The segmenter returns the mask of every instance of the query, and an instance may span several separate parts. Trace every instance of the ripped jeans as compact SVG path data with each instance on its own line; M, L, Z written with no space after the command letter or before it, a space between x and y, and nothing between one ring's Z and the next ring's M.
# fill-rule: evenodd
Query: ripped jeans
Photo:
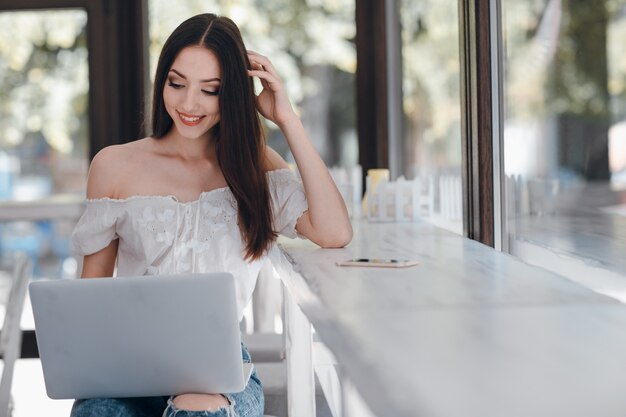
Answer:
M162 396L156 397L126 398L101 398L76 400L73 405L70 417L198 417L262 417L264 408L264 397L261 383L254 369L245 390L238 393L226 393L222 394L229 400L230 406L213 411L194 411L177 409L173 403L173 397ZM251 362L250 356L245 346L242 343L242 356L244 362Z

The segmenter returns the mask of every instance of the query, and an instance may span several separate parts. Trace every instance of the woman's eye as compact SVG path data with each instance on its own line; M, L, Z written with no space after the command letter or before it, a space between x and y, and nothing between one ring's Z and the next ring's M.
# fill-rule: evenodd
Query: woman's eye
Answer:
M178 89L183 88L183 85L174 83L175 82L169 81L169 86L175 89Z
M217 96L219 94L219 90L214 91L202 90L202 91L205 95L212 96Z

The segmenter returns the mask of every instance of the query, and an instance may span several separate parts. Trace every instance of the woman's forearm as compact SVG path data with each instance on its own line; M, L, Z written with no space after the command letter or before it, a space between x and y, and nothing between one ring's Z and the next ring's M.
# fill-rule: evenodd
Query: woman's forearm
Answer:
M312 144L299 118L294 117L279 126L286 138L302 178L309 209L309 216L311 224L317 238L323 242L328 242L333 246L343 246L351 240L352 234L352 228L345 203L332 178L328 169Z

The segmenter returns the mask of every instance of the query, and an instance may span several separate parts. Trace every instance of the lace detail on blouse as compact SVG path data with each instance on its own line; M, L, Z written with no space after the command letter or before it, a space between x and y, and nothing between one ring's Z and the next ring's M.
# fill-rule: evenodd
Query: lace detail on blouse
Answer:
M237 202L229 188L225 187L201 193L197 200L189 202L180 202L173 196L134 196L124 199L101 198L87 200L86 208L72 235L72 249L75 254L82 256L94 253L106 247L112 241L119 238L117 273L121 276L216 272L224 271L232 273L235 277L240 318L251 296L259 270L265 259L249 262L243 260L244 248L237 221ZM267 172L272 208L274 231L292 238L298 236L295 230L296 221L308 208L302 184L288 168Z

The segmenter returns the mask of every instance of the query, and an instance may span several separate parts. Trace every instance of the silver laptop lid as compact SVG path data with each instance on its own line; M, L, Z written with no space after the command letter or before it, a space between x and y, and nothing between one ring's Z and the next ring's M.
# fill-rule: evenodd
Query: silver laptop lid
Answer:
M65 280L32 282L29 287L35 322L37 338L47 392L50 398L138 397L190 393L215 393L238 392L244 389L247 380L244 376L233 275L226 273L209 274Z

